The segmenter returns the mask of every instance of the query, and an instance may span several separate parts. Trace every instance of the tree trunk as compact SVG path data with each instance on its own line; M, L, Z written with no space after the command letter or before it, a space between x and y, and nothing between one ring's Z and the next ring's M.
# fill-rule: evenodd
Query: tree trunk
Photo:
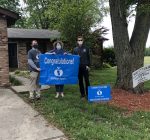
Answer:
M141 5L144 5L150 3L149 0L143 0L139 2L137 7L135 23L134 28L131 39L130 40L130 45L132 49L132 72L138 69L143 66L144 60L144 53L147 39L150 27L150 12L148 11L142 12ZM138 93L142 93L143 91L144 84L141 84L135 88L134 91L134 92Z
M149 0L144 0L140 3L138 3L137 12L134 30L131 39L131 41L129 41L129 37L127 28L126 13L126 4L125 0L109 0L112 25L113 36L115 53L117 61L117 74L116 87L121 88L127 90L132 90L137 93L141 93L143 90L143 85L138 86L137 88L133 89L132 76L132 72L143 66L144 56L144 50L149 30L150 26L150 18L149 13L145 13L141 12L140 5L144 3L145 1L149 3Z

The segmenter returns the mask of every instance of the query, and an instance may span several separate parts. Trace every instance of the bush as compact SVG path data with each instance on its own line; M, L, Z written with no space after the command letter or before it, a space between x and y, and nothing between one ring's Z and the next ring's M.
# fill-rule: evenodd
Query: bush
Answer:
M20 70L16 70L15 73L16 75L20 73Z
M10 82L12 86L17 86L22 85L22 82L18 80L13 76L10 75L9 78Z
M114 48L110 47L112 48L105 48L103 51L103 62L106 63L110 64L112 66L116 66L116 61L115 57Z
M92 67L93 67L97 69L98 68L102 68L101 56L93 55L92 56L91 61L92 65L91 63Z
M18 76L21 76L27 78L31 77L30 76L30 72L28 71L21 71L17 70L16 72L15 70L15 74Z

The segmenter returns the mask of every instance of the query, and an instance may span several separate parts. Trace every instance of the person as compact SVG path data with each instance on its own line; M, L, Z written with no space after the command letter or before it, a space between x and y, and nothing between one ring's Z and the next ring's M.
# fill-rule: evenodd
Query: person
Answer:
M50 54L59 55L57 54L61 55L68 54L64 51L63 47L63 43L61 41L57 41L53 43L53 45L54 49L45 54ZM61 95L61 97L64 97L64 85L55 85L56 93L55 99L56 98L60 97L58 96ZM58 73L59 75L59 70Z
M90 57L89 48L86 47L83 43L83 38L82 36L78 36L77 39L77 47L74 48L74 53L75 55L79 55L80 57L79 71L78 76L79 82L79 86L81 95L81 99L85 99L83 98L88 97L88 86L90 86L89 78L90 62ZM84 87L83 77L85 81L85 85ZM85 87L86 85L86 89ZM85 93L86 91L86 95Z
M29 99L33 100L34 98L39 99L40 99L41 96L40 91L40 86L38 82L39 78L40 67L39 64L39 59L40 51L38 49L38 42L35 40L33 40L31 44L32 47L33 48L28 51L28 65L30 73L30 83L31 81L29 88ZM35 94L35 98L34 96Z

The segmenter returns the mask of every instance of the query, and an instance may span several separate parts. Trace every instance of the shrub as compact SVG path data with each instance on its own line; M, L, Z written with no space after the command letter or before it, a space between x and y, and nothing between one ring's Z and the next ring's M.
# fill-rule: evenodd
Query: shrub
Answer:
M99 68L102 68L101 56L93 55L92 55L91 59L92 67L97 68L95 69Z
M18 80L13 76L10 75L9 78L10 82L12 86L17 86L22 85L22 82Z
M105 48L103 51L103 62L106 63L110 64L112 66L116 66L116 61L115 57L114 48L110 47L112 48Z
M19 74L20 72L20 70L16 70L15 73L15 74Z
M15 73L17 76L21 76L27 78L29 78L30 74L30 72L28 71L18 71L20 72L15 72Z

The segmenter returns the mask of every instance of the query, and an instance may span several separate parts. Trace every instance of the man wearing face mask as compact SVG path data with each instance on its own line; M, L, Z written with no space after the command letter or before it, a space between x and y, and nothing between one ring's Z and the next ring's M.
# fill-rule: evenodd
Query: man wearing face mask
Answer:
M54 49L45 54L61 54L59 55L68 54L64 51L63 47L63 43L60 41L56 41L55 43L54 41L53 47L54 45ZM55 98L58 98L60 94L62 98L63 96L64 98L64 85L55 85L56 90L56 94Z
M30 73L30 81L31 81L29 89L29 99L33 100L35 98L38 99L40 99L40 85L38 83L39 71L40 73L39 59L40 51L38 49L38 44L36 40L33 40L31 45L32 47L33 48L28 51L28 65ZM35 93L35 97L34 97L34 93Z
M79 82L79 86L81 95L81 99L84 99L85 96L89 97L88 96L88 86L90 86L89 77L89 73L90 67L89 69L90 63L90 57L89 48L86 47L83 43L83 38L82 36L78 36L77 41L77 46L78 47L74 48L74 53L75 55L79 55L80 57L79 73L78 76ZM86 88L84 88L84 86L83 77L85 81L85 84ZM86 95L85 93L86 91Z

